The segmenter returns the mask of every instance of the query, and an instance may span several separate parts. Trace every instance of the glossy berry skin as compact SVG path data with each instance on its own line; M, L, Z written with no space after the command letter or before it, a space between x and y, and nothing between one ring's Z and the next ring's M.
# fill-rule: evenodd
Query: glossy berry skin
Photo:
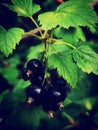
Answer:
M66 85L66 86L60 88L59 86L58 91L60 91L62 95L62 101L65 100L66 96L67 97L71 90L70 86L67 84Z
M64 101L67 95L67 90L66 86L67 84L65 80L61 77L59 77L56 71L57 70L52 70L51 73L51 81L52 89L50 89L50 95L49 93L50 101L51 101L56 103Z
M30 80L29 79L29 78L27 74L28 71L27 68L24 68L22 71L22 77L24 81Z
M39 75L35 76L32 74L30 76L30 82L35 85L42 85L44 78L44 74Z
M31 59L27 64L27 69L31 70L35 75L37 75L41 73L43 69L42 63L38 60L36 59Z
M56 82L52 83L55 89L57 89L57 92L58 90L61 94L61 101L64 101L67 96L70 92L71 91L70 87L65 80L61 77L59 77Z
M27 97L32 97L34 101L39 103L40 101L41 94L42 88L40 86L34 85L30 85L26 90Z
M52 91L51 89L48 93L48 102L52 104L55 104L61 101L62 94L61 96L61 94L58 90L54 89Z
M50 86L52 85L48 86L49 88L50 89L43 89L42 92L42 97L41 95L42 100L41 98L43 104L48 104L46 103L51 104L56 104L60 102L63 102L65 99L67 95L67 91L68 92L66 87L64 86L60 87L62 86L52 86L54 85ZM43 87L45 88L45 86Z
M70 86L68 85L64 86L60 86L56 87L57 89L61 94L60 101L63 102L70 92L71 90L70 91Z
M67 96L66 91L67 90L61 90L60 93L61 93L60 102L63 102Z

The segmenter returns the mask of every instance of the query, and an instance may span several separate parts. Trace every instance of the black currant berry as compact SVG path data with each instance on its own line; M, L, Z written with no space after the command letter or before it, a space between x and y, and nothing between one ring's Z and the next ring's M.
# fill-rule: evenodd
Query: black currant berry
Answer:
M52 99L50 97L51 93L54 88L50 83L49 85L47 81L48 80L44 81L44 83L42 87L44 87L42 89L41 96L42 104L46 104L51 102Z
M48 102L54 104L55 102L55 104L61 101L62 94L61 96L61 94L58 90L54 89L52 90L50 90L48 94Z
M25 67L22 71L22 77L24 81L30 80L29 79L29 77L27 73L28 73L27 67L26 69Z
M44 78L44 74L35 76L32 74L30 76L30 82L33 84L38 85L42 85Z
M53 113L59 109L58 106L59 105L53 104L42 104L42 107L45 112L48 113L49 118L53 118L54 117Z
M41 86L34 85L30 85L26 90L27 97L33 98L32 99L33 101L39 103L40 102L41 94L42 89Z
M31 59L27 64L27 68L33 72L35 75L36 73L36 75L41 73L43 69L42 63L38 60L36 59Z
M58 102L63 102L67 96L66 92L66 88L65 90L63 89L62 89L58 91L61 95L59 97Z
M58 79L58 74L56 69L52 69L54 70L49 70L51 82L53 83L57 81Z
M64 101L66 97L67 97L71 90L70 86L67 84L66 85L66 86L60 88L59 86L58 90L61 94L62 96L61 97L61 101Z
M53 83L53 86L56 86L53 88L57 89L57 92L58 90L61 94L61 101L64 101L67 96L68 95L70 91L70 87L62 77L59 77L57 81Z

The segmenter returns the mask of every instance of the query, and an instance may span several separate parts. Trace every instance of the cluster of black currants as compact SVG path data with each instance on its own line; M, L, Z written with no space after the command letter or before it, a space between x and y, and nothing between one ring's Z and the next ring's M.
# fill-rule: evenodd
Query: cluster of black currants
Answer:
M62 77L59 77L59 76L56 70L48 70L45 73L45 68L43 64L37 59L30 59L32 60L28 61L26 68L23 69L22 74L22 79L25 81L30 80L31 84L26 88L27 102L27 103L31 105L32 103L35 104L42 105L43 110L48 113L49 117L52 118L55 111L60 110L63 106L62 102L63 102L70 91L70 87ZM46 75L47 72L47 76Z

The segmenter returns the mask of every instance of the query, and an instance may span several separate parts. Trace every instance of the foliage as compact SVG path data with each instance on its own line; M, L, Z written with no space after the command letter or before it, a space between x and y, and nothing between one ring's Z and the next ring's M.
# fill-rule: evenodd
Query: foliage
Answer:
M7 31L1 26L0 29L0 42L1 40L0 45L1 52L2 52L6 55L4 56L8 56L11 52L12 54L12 50L16 48L16 44L18 44L21 39L23 34L24 34L24 31L22 29L18 28L12 28Z
M78 0L71 0L69 1L68 1L64 3L57 7L56 11L52 12L47 12L43 14L39 15L39 19L41 24L45 30L49 30L56 27L58 24L61 27L67 28L67 30L70 26L74 27L81 26L85 26L92 27L97 23L98 19L92 9L89 5L89 1L88 0L84 2L80 0L76 1Z
M6 3L2 2L0 6L2 7L0 14L4 9L7 17L7 11L12 13L16 17L17 21L15 21L17 26L12 27L8 29L5 25L1 24L0 27L0 74L7 82L7 86L11 85L14 88L11 90L7 89L7 90L0 91L0 127L1 130L6 129L19 129L28 130L35 129L33 130L42 129L48 130L52 129L61 130L61 129L70 130L75 128L80 130L81 129L91 129L96 127L95 122L98 126L97 120L98 116L97 106L96 104L98 100L98 94L96 90L98 90L97 86L98 78L98 40L98 34L97 30L98 26L98 17L94 9L94 1L88 0L66 0L58 4L56 0L55 1L49 0L45 1L19 0L11 0L11 2ZM43 64L45 61L45 68L46 72L45 76L47 76L47 69L57 69L59 75L63 77L72 88L71 92L64 102L64 109L60 112L55 113L56 118L50 120L40 106L34 106L31 108L26 107L26 101L25 88L31 83L26 82L19 78L21 71L26 64L28 60L32 59L34 58L39 59ZM89 122L90 126L88 126L86 118L90 118ZM0 81L0 88L4 87L2 85L2 81ZM88 33L93 37L89 37L88 41ZM92 116L95 123L92 122L91 117ZM12 15L9 19L13 19ZM23 62L22 58L26 58ZM85 113L81 117L81 113ZM47 8L48 5L51 8ZM2 113L7 113L5 114L1 114Z
M17 16L31 17L40 10L40 6L34 3L32 3L32 0L27 0L29 1L23 0L24 1L16 0L12 0L12 4L14 5L5 4L3 4L11 10L17 13L19 15Z

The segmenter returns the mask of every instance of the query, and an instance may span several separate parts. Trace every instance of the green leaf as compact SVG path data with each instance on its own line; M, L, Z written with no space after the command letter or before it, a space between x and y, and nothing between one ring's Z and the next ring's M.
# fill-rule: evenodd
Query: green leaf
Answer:
M49 56L48 63L49 68L53 69L57 68L57 70L60 76L61 76L66 80L67 80L68 83L73 87L75 87L77 82L77 67L73 61L72 56L71 54L66 52L61 52L63 53L56 54L52 54Z
M13 91L15 92L20 89L24 89L31 83L28 81L25 82L23 79L18 79L19 72L20 74L22 71L22 69L20 73L18 69L17 70L17 65L19 65L20 61L19 57L20 56L16 55L12 57L7 60L7 61L9 64L9 66L8 67L4 67L0 68L0 74L2 74L2 75L8 82L8 83L14 87Z
M30 48L27 55L27 59L29 60L34 58L38 59L40 55L44 48L43 48L42 44L41 44L31 47Z
M59 5L56 11L52 12L54 11L47 12L39 15L38 20L39 18L40 23L45 30L49 30L56 27L58 24L61 27L63 27L67 29L71 26L72 27L83 26L87 26L91 28L93 28L94 27L97 22L98 24L98 19L95 12L93 10L88 0L85 0L83 3L83 0L69 0L71 1L63 2L63 4Z
M12 28L6 31L1 25L0 28L0 50L3 54L4 53L5 56L7 56L12 53L13 49L17 48L16 47L16 44L20 44L19 43L22 38L23 33L24 35L24 30L20 28Z
M51 45L50 46L48 52L49 50L49 55L53 54L56 53L54 54L59 54L63 52L67 52L65 53L71 54L72 52L72 48L71 48L68 46L62 41L57 41Z
M41 123L42 125L40 126L40 121L42 120L46 121L47 124L47 117L48 119L47 113L44 112L40 106L34 105L32 105L34 106L29 108L27 107L21 103L19 105L18 103L16 107L14 107L14 112L11 118L10 117L10 122L8 119L10 126L13 126L12 124L14 124L14 129L15 128L17 127L17 124L23 128L21 129L28 130L38 130L36 129L44 126L42 126L43 124L43 122ZM24 104L26 104L25 102ZM17 123L16 121L17 119Z
M83 71L88 73L88 74L92 72L96 74L98 74L98 55L88 46L82 44L82 46L80 43L79 47L76 48L78 49L74 49L73 52L73 57L77 64L79 68L81 68Z
M4 5L10 9L11 10L17 13L18 15L19 16L30 17L36 13L40 10L40 5L38 5L32 2L32 0L11 0L13 4L13 5L6 4L2 4Z
M54 31L54 36L58 38L62 38L63 40L64 41L72 44L73 42L75 44L81 40L81 41L85 41L86 39L82 29L80 27L74 28L69 28L68 30L63 28L58 27L58 29L57 27Z

